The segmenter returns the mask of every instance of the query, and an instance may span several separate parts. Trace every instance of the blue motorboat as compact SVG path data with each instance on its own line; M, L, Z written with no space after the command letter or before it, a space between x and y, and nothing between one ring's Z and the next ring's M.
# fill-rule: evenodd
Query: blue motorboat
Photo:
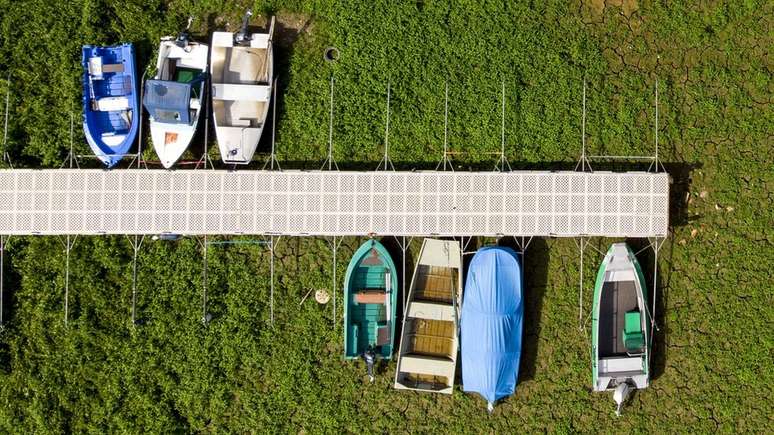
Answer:
M465 288L461 314L461 361L463 388L465 392L478 392L487 402L490 413L496 401L513 394L517 383L521 350L523 322L523 301L522 297L523 271L517 255L512 249L503 247L487 247L478 251L470 262Z
M95 155L109 168L117 164L130 149L137 135L140 115L137 94L137 78L134 57L134 49L132 44L123 44L115 46L106 47L87 45L82 47L83 85L83 125L86 138Z

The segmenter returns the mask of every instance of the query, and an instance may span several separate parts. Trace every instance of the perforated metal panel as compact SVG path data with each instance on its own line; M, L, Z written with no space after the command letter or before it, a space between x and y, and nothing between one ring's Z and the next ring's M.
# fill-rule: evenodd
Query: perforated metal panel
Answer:
M295 235L364 235L369 233L414 236L431 235L605 236L660 237L667 235L668 218L669 177L666 173L490 172L344 172L256 171L68 170L0 170L0 234L272 234Z

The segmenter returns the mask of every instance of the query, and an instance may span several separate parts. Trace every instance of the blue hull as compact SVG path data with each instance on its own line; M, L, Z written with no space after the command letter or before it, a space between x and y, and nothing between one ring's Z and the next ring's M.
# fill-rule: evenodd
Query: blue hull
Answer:
M137 135L141 113L139 109L137 80L133 44L123 44L113 47L83 46L82 50L83 82L83 127L86 138L94 154L109 168L117 164L129 151Z
M514 393L518 378L523 326L523 303L522 296L523 274L521 264L515 252L509 248L497 247L488 247L478 251L469 264L461 314L461 343L462 375L464 391L478 393L485 398L491 407L498 400Z

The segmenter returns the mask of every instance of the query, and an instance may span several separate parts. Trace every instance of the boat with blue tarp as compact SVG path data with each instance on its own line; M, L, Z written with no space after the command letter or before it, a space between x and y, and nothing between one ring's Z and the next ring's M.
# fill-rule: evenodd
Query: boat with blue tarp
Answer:
M515 251L509 248L497 246L480 249L474 256L469 265L461 314L461 354L463 391L479 393L487 401L488 409L492 413L495 402L514 393L517 384L521 351L523 323L523 300L522 296L523 274L521 263Z

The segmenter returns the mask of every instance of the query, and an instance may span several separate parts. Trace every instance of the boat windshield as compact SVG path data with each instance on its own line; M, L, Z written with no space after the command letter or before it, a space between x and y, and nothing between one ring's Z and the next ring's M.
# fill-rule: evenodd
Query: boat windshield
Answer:
M183 83L173 81L151 80L146 81L144 91L143 104L155 121L163 123L182 124L191 124L193 119L191 112L193 99L199 100L199 91L205 75L201 74L189 82Z

